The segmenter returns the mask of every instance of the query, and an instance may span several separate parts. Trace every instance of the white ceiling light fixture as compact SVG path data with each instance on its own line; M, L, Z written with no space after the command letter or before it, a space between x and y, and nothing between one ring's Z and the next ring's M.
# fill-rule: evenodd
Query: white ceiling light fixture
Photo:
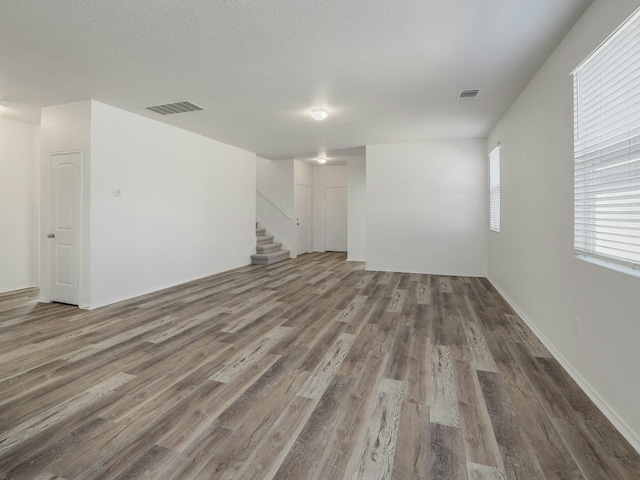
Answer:
M312 118L318 121L322 121L328 117L328 112L326 111L327 110L315 108L317 109L312 109L311 114Z
M6 99L0 99L0 105L6 107L10 106L12 102Z
M322 164L321 165L326 163L327 161L327 159L323 157L318 157L316 160L318 164Z

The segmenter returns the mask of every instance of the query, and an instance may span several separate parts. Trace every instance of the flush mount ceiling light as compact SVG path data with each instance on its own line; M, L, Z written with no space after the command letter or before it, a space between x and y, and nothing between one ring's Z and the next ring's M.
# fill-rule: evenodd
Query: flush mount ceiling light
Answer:
M6 107L10 106L12 102L6 99L0 99L0 105Z
M318 121L322 121L328 117L328 113L326 110L322 109L312 109L311 114L312 118Z
M318 157L316 160L318 164L322 164L321 165L326 163L327 161L327 159L323 157Z

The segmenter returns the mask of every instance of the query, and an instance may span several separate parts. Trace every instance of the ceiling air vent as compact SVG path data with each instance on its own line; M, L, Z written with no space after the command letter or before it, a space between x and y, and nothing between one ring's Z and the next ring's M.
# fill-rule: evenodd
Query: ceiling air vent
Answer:
M203 108L191 102L187 101L183 101L181 102L171 103L167 104L145 107L146 109L162 115L166 115L189 112L193 111L204 110Z
M469 89L465 90L460 91L458 96L458 100L475 98L479 93L481 89Z

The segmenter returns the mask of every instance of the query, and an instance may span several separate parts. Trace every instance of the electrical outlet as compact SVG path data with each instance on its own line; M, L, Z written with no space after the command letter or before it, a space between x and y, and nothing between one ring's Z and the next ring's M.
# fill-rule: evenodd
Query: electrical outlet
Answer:
M578 317L574 317L574 332L577 337L581 337L582 336L581 329L581 322L579 318Z

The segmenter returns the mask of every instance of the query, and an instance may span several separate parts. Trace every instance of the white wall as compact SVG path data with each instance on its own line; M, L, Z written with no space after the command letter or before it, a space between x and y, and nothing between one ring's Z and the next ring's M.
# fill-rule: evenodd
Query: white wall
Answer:
M90 216L91 146L91 100L63 105L43 108L41 118L41 167L40 190L41 194L40 237L40 298L45 301L49 299L49 286L50 272L47 252L51 242L46 237L46 233L50 231L48 209L50 169L50 153L77 150L82 152L82 220L81 231L82 239L81 258L80 305L85 307L90 305L90 260L89 255L91 242L89 223Z
M573 254L573 100L571 71L615 29L638 5L637 0L596 0L564 40L490 135L489 145L502 142L501 162L502 204L501 234L491 233L489 241L489 277L519 311L623 434L640 450L640 416L637 411L640 391L640 278L633 277L576 259ZM580 322L579 336L575 330L575 318Z
M326 247L326 205L325 203L327 187L348 187L348 177L347 166L324 166L313 167L313 208L312 212L314 237L313 238L313 250L318 251L325 251Z
M92 102L91 213L91 305L95 307L248 264L255 247L255 187L256 169L255 154L198 135L96 102ZM121 197L112 196L112 188L122 189Z
M313 185L314 167L307 164L298 160L294 160L294 180L295 184L308 185L311 189Z
M31 220L32 228L32 255L31 259L32 269L32 278L34 278L34 285L39 287L40 275L40 249L41 195L41 129L39 124L34 126L34 134L33 181L32 199L33 209L33 215Z
M485 140L452 140L402 144L370 145L366 146L366 182L367 196L366 253L367 269L389 271L459 275L482 276L486 275L487 241L487 153Z
M36 161L36 142L39 138L38 127L31 124L0 118L0 223L2 230L0 237L0 292L36 286L38 281L37 246L36 247L38 227L34 221L38 208L36 203L39 197L38 186L39 165Z
M270 160L257 156L256 159L256 188L260 191L279 207L291 216L294 216L294 195L293 191L294 177L294 160Z
M366 157L355 157L348 160L348 261L366 261Z
M282 244L282 248L291 251L291 256L294 256L295 234L294 178L294 160L270 160L260 157L256 157L256 186L257 190L256 201L256 215L262 226L267 229L267 233L274 236L274 241Z

